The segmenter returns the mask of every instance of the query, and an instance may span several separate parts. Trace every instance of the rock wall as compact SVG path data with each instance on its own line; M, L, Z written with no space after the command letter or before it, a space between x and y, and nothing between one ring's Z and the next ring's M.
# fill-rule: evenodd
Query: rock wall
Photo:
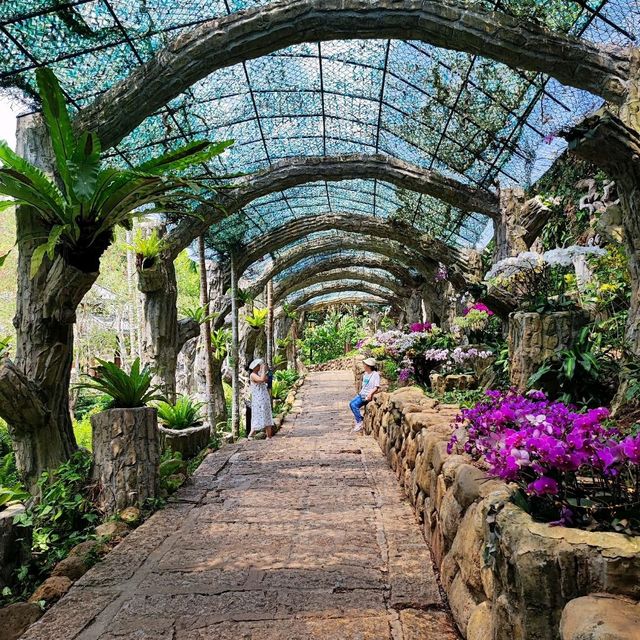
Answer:
M565 606L571 601L571 620L576 618L575 610L588 605L590 594L607 593L613 595L607 602L618 603L625 598L640 600L640 540L611 533L594 533L536 523L527 514L510 502L512 488L490 476L466 456L446 452L458 408L426 397L419 388L409 387L390 393L380 393L367 407L365 414L365 432L376 438L412 504L432 553L455 620L463 636L469 640L579 640L602 639L633 640L618 627L617 635L579 635L575 625L565 623L561 634L560 623ZM614 606L607 607L605 602L601 608L602 623L596 627L611 630L617 614Z

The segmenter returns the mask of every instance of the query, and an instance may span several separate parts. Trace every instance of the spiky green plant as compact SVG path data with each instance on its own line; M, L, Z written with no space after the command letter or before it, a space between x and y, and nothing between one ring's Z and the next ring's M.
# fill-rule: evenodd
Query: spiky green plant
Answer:
M194 401L189 396L180 396L174 404L164 401L157 403L158 418L161 423L167 428L179 430L186 429L202 425L202 419L200 413L201 408L204 406L204 403Z
M143 407L152 401L164 399L158 394L159 386L152 385L153 373L149 367L141 368L140 358L136 358L132 365L129 374L114 363L98 359L99 365L96 375L87 376L91 381L76 384L77 388L93 389L112 398L109 408L132 408Z
M182 310L184 316L193 320L199 324L202 324L208 321L215 319L219 314L215 313L207 314L207 307L204 305L197 307L187 307Z
M70 263L83 268L83 261L90 261L93 269L96 253L98 258L111 241L113 229L118 225L130 228L132 218L137 215L153 213L185 213L187 203L201 199L201 187L196 181L181 178L176 174L193 165L207 162L230 146L232 141L216 143L198 140L127 170L103 166L100 141L95 133L87 131L75 134L63 94L56 77L50 69L42 68L35 72L44 118L55 157L55 169L59 183L13 151L6 142L0 140L0 194L13 199L0 201L0 212L17 204L28 205L40 220L46 234L32 255L31 274L35 276L46 254L51 259L60 250Z
M0 359L1 359L9 354L11 339L10 335L5 337L0 338Z
M255 309L252 313L245 316L245 320L251 327L256 328L260 328L265 326L266 321L268 314L268 309Z
M160 236L157 229L153 229L151 233L145 235L141 229L137 229L133 243L125 246L134 252L138 256L145 260L154 260L161 252L165 246L165 242Z

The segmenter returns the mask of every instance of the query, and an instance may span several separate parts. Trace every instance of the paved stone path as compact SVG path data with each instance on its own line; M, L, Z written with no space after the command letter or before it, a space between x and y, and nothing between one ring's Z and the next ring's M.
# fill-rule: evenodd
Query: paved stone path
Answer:
M112 640L125 638L151 640L385 640L451 640L457 637L444 607L427 548L408 504L404 501L395 477L372 439L350 433L351 420L346 403L353 393L352 376L346 372L311 373L302 389L296 408L279 435L271 442L257 441L224 448L206 459L189 487L181 489L175 501L132 533L108 557L76 583L69 594L23 636L24 640Z

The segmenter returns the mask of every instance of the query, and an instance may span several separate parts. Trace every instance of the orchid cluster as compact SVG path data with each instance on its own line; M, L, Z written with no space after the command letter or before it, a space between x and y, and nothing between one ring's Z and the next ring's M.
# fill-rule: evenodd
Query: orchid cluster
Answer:
M456 317L453 322L454 327L461 331L478 333L485 329L495 314L487 305L481 302L477 302L467 307L462 312L462 316ZM475 338L480 338L480 336L475 336Z
M504 289L519 301L522 308L538 311L552 310L577 306L576 301L566 296L568 287L577 281L575 277L567 279L566 276L575 276L575 265L589 256L602 256L607 252L599 246L574 246L554 249L544 253L524 252L514 257L510 257L497 262L485 276L485 280L490 284Z
M608 527L616 518L637 516L640 498L640 435L623 435L619 429L606 425L609 412L605 407L578 413L572 407L560 402L550 402L542 392L534 391L524 396L515 392L487 391L486 399L470 409L463 409L457 420L459 428L464 425L467 435L462 448L473 457L487 462L492 474L506 481L517 483L527 497L534 516L566 525L598 527ZM458 436L454 434L449 445L450 451L457 446Z
M430 332L433 328L434 324L426 322L428 323L413 323L409 326L411 333L421 333Z
M400 363L400 368L398 374L398 381L402 383L407 383L411 378L414 375L415 371L412 359L408 356L405 356Z

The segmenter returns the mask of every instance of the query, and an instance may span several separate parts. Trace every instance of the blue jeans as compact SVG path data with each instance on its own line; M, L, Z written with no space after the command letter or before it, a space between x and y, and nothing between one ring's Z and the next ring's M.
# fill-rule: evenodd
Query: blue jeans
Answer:
M360 412L361 407L363 407L366 403L365 399L358 395L352 399L349 406L355 418L357 424L363 423L363 418Z

